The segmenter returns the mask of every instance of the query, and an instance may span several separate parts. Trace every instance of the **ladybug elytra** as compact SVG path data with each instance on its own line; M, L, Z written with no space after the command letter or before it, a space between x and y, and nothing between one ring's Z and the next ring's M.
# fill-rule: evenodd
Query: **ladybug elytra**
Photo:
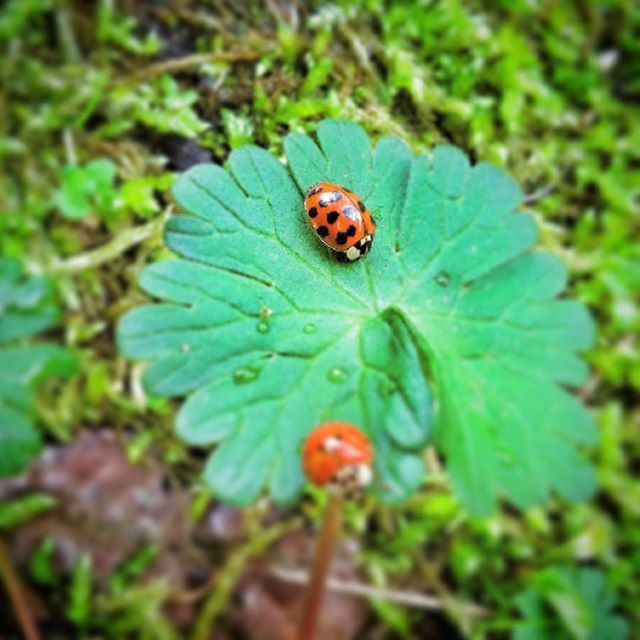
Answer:
M305 209L310 223L319 239L336 252L339 260L353 262L367 253L371 248L376 228L376 224L369 210L358 196L346 188L339 185L326 182L319 182L308 188L304 202Z

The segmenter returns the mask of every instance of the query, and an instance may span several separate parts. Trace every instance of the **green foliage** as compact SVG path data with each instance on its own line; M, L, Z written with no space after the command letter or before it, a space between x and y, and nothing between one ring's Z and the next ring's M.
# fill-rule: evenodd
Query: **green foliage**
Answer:
M134 17L119 15L115 12L113 0L99 0L97 16L97 38L99 43L116 45L124 50L137 55L151 55L158 52L162 43L154 33L148 33L144 39L138 38L135 34L137 23Z
M72 219L81 219L92 213L106 218L113 210L116 193L114 184L116 176L116 165L110 160L105 158L91 161L84 166L70 165L64 167L61 176L61 187L56 198L56 203L62 215Z
M92 564L90 555L83 555L78 561L73 571L69 591L67 610L67 617L77 628L86 628L91 618Z
M50 509L55 506L56 500L51 496L41 493L30 493L16 498L0 501L0 530L5 529L10 529L29 520L39 514Z
M158 547L154 544L149 544L137 551L128 558L114 571L109 580L109 586L113 594L125 592L127 587L146 570L156 557L158 553Z
M144 125L150 129L162 133L172 133L189 138L194 138L209 126L198 116L192 107L199 97L195 90L183 90L172 76L163 75L152 83L141 83L133 87L124 84L112 92L108 107L109 121L99 128L102 136L118 136L138 124Z
M110 593L99 598L96 604L102 625L109 637L117 638L134 637L140 640L177 640L183 636L177 634L168 621L164 611L165 603L171 591L170 586L166 581L155 581L142 584L132 584L125 591Z
M55 323L58 317L58 310L52 299L52 293L48 284L44 279L38 277L24 278L19 262L0 259L0 476L12 475L22 470L33 456L39 452L41 447L41 436L33 425L34 409L32 386L46 377L71 375L75 368L75 361L69 352L54 344L31 344L18 341L31 336Z
M175 176L171 173L164 173L159 175L155 175L132 178L125 182L119 190L116 205L118 210L128 212L132 211L143 218L148 218L160 212L161 206L156 195L157 191L164 192L171 186Z
M51 9L52 4L51 0L8 0L4 5L3 9L0 13L0 41L8 39L23 30L29 21Z
M30 576L38 585L45 586L54 586L59 582L59 578L54 568L53 563L55 551L55 542L50 538L46 538L38 548L30 560L29 567Z
M176 183L174 195L189 215L172 219L165 230L168 246L185 259L156 264L144 271L141 282L148 292L170 302L133 311L120 325L120 345L128 356L153 359L145 380L152 393L171 395L193 392L178 416L178 432L187 442L200 445L223 441L204 473L211 488L231 503L247 504L266 482L276 502L291 503L302 487L299 444L315 423L328 418L351 420L365 428L375 443L379 496L392 501L406 497L422 481L422 463L418 454L428 439L432 421L429 365L438 388L437 444L445 454L454 484L470 509L483 514L494 509L496 493L523 507L545 499L553 488L572 501L588 497L594 486L592 471L575 447L594 443L595 426L577 401L554 383L573 385L583 382L587 370L574 354L590 345L593 327L582 305L554 298L565 286L565 271L557 259L545 254L525 253L535 241L536 231L529 216L514 213L522 194L511 178L487 163L471 169L465 155L453 147L438 147L431 158L413 155L398 138L382 138L373 154L367 137L357 125L327 120L317 128L322 151L306 136L293 134L284 141L294 181L277 161L256 146L236 150L229 160L231 175L214 166L197 166ZM339 182L362 196L379 222L374 252L354 265L339 265L313 235L304 219L301 193L318 180Z
M556 566L544 570L535 576L532 582L517 598L517 605L525 619L515 627L514 640L617 640L628 638L629 629L625 620L614 613L617 603L617 597L614 589L608 585L602 573L598 569Z

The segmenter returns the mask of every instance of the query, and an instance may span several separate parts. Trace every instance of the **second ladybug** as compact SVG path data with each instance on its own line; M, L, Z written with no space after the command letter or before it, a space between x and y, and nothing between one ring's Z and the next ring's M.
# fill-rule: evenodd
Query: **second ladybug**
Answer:
M329 485L344 495L348 495L355 492L369 484L372 478L373 449L369 438L361 431L350 423L338 421L328 421L317 427L310 433L305 441L303 451L303 465L307 476L311 482L318 486Z
M371 248L376 228L376 224L369 210L357 195L342 186L326 182L319 182L308 188L304 202L305 209L310 223L319 239L336 252L339 260L353 262L367 253Z

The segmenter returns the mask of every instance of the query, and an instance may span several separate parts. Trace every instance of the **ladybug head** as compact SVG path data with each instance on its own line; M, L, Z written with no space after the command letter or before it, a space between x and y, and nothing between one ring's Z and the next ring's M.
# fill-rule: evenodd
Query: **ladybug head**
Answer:
M306 439L303 452L303 466L310 481L319 486L329 485L342 493L351 493L365 487L371 482L373 453L371 444L367 436L353 425L343 422L333 421L322 424L314 429Z
M309 197L318 193L322 191L323 187L323 183L319 182L312 184L307 190L306 194L306 198L310 198Z

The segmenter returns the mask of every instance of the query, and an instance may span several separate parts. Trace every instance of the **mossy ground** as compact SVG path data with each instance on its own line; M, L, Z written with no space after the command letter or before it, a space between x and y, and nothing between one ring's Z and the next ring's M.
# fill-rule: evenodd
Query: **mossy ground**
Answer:
M603 439L594 456L602 488L591 503L571 508L556 502L523 514L506 511L488 521L468 518L451 493L444 472L435 471L418 497L400 509L387 510L368 502L349 509L346 532L360 541L358 563L363 581L436 594L446 603L445 613L405 608L383 600L371 601L359 637L507 637L520 617L513 600L541 569L552 565L581 563L600 568L618 592L621 612L640 629L640 491L636 478L640 462L640 359L638 355L640 268L640 13L632 2L384 2L365 0L333 3L136 0L56 3L52 0L8 0L0 10L0 252L54 278L65 320L48 338L69 345L80 359L81 373L68 381L45 384L38 396L37 419L49 442L72 442L82 429L107 429L120 434L133 461L160 460L174 483L192 491L190 512L195 521L208 507L208 497L199 485L200 461L172 436L173 403L143 395L138 367L125 362L115 348L113 326L122 313L144 299L135 281L143 264L166 254L160 235L161 218L172 208L168 188L177 172L203 159L224 163L231 149L251 141L280 154L283 136L290 131L312 131L317 120L335 116L359 121L373 136L396 133L419 151L450 140L474 157L504 166L522 184L541 230L542 246L563 256L572 272L571 293L588 304L598 324L598 343L589 355L593 375L580 394L598 416ZM174 637L194 622L172 619L161 607L172 588L130 577L109 590L90 586L90 570L80 563L72 578L45 584L34 578L33 565L26 579L36 587L46 609L56 609L49 637ZM250 538L216 549L231 575L241 570ZM218 580L206 595L222 612L219 628L234 628L223 612L233 590ZM490 617L474 616L457 603L474 602L491 611ZM299 512L316 517L319 499L311 499ZM9 633L11 616L1 614L0 629Z

